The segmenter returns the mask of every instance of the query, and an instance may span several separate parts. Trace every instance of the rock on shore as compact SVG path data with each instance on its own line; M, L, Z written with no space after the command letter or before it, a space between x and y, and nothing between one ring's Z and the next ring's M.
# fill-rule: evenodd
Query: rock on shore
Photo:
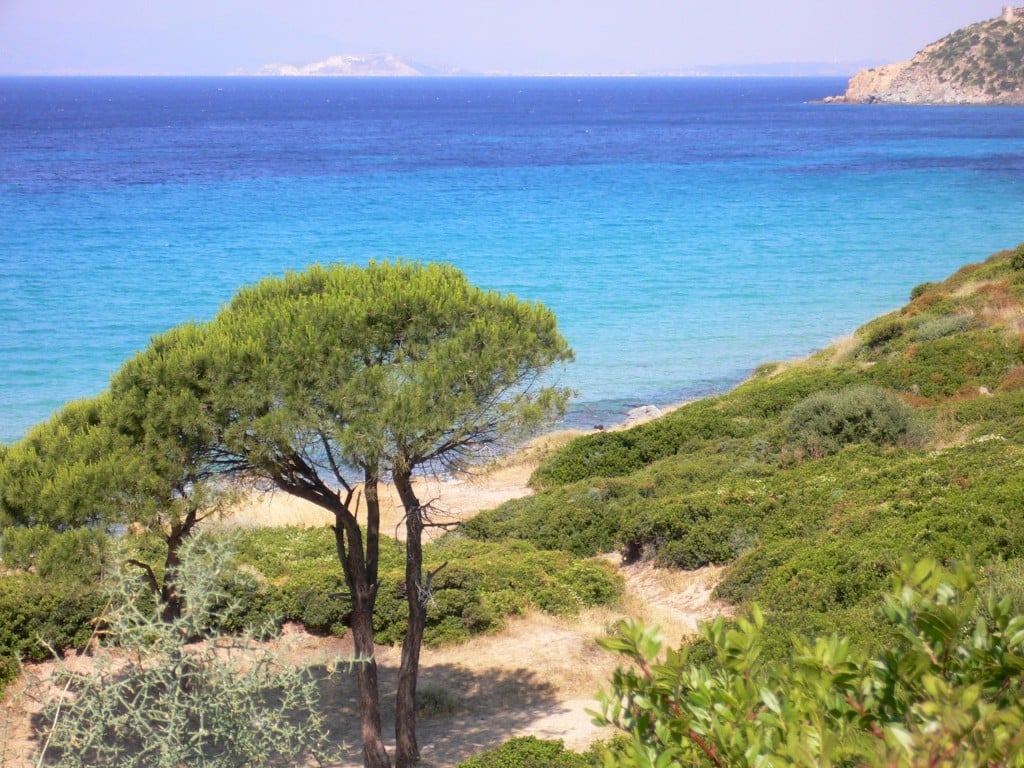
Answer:
M858 72L850 81L845 94L825 99L826 103L943 104L1024 104L1024 8L1006 8L1000 17L965 27L929 45L915 55L911 60Z

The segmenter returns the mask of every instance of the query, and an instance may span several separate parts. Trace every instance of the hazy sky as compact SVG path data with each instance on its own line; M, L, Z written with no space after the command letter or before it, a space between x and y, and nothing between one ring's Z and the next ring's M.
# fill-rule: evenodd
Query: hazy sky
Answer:
M921 47L964 25L999 15L1001 0L614 0L159 0L0 0L0 74L184 74L213 75L254 70L266 63L307 63L342 53L387 52L435 66L457 67L477 72L605 72L674 70L703 65L734 65L785 62L887 62L908 59Z

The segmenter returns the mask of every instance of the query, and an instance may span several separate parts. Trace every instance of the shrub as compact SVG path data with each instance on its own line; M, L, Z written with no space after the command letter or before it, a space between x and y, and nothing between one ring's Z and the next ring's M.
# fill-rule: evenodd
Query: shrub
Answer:
M870 325L867 327L868 335L865 342L867 347L873 350L878 348L891 341L902 336L905 331L905 326L900 320L884 320Z
M456 768L596 768L603 764L595 752L580 754L566 750L562 741L542 740L532 736L513 738L501 745L459 764Z
M1020 695L1024 680L1024 615L1012 611L1009 600L988 600L986 619L980 620L973 573L962 565L948 571L929 559L904 565L882 610L896 640L876 658L852 649L848 639L835 633L806 642L796 638L784 663L767 662L763 650L764 617L756 607L733 623L720 618L700 630L713 655L693 664L685 649L661 655L663 641L658 632L633 622L623 623L616 635L600 642L605 649L621 653L631 664L614 672L611 690L601 697L604 723L618 726L631 737L614 743L603 764L608 768L639 768L658 765L798 765L947 765L951 766L1020 765L1024 760L1024 702Z
M910 294L910 300L913 301L936 287L937 287L936 283L930 282L924 282L912 287Z
M622 515L621 507L601 487L576 485L508 502L493 510L484 512L463 524L461 533L470 538L482 541L527 540L539 548L560 550L584 557L614 550L618 546Z
M109 555L109 540L102 532L85 528L77 528L61 532L43 526L9 527L2 532L2 555L4 567L32 572L44 579L54 578L90 582L98 580L106 567Z
M954 315L950 316L943 316L927 320L919 325L914 330L914 339L919 342L924 342L968 331L974 326L974 319L968 315Z
M1024 242L1015 248L1011 254L1010 259L1010 265L1013 270L1024 270Z
M59 651L76 647L83 647L92 633L94 617L99 615L102 605L102 597L95 586L57 580L42 579L32 574L9 574L0 579L0 655L39 661L51 656L50 648Z
M418 716L427 718L448 716L456 712L460 706L460 698L447 687L437 683L428 682L417 686L415 701L416 712Z
M704 526L714 515L708 507L687 503L656 506L640 511L624 525L622 533L623 544L629 559L641 557L654 559L658 564L691 570L713 563L729 562L734 555L729 540L729 530L716 537Z
M880 445L894 445L909 434L914 424L914 410L893 393L878 387L865 385L832 392L820 392L810 396L793 408L785 426L789 444L813 457L820 457L834 453L846 444L869 443Z
M90 674L61 670L71 696L56 695L44 710L41 740L45 752L37 763L66 768L105 765L145 768L172 768L186 764L214 768L243 765L290 765L312 756L318 763L338 757L328 743L326 722L319 710L318 680L305 669L288 666L246 635L220 639L210 630L215 611L227 598L216 589L228 553L216 543L190 541L183 547L178 579L189 599L181 616L168 623L155 605L135 598L149 590L137 579L116 574L110 581L110 609L105 616L108 641L124 650L98 650Z
M711 398L691 403L667 415L626 430L596 433L578 438L543 462L534 473L529 483L536 488L547 488L593 478L608 478L628 475L660 459L674 455L690 441L742 436L749 433L749 427L733 420L717 408L719 398Z
M977 391L981 385L995 391L1008 371L1024 362L1024 352L1019 341L998 329L974 329L919 344L909 349L907 354L880 361L866 373L875 384L901 390L913 389L925 398L942 398Z

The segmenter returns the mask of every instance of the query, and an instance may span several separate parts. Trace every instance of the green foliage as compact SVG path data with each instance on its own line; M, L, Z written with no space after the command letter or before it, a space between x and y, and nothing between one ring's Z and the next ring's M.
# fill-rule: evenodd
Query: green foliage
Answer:
M924 282L912 287L910 294L910 300L913 301L931 290L937 285L932 282Z
M537 496L510 501L491 511L486 511L464 523L460 534L483 541L498 541L508 539L526 540L543 549L564 550L582 558L613 550L618 543L622 523L622 507L615 495L616 483L609 482L599 485L582 484L554 490Z
M918 342L925 342L944 337L963 333L971 329L974 325L973 317L966 315L952 315L933 318L921 323L914 328L914 340Z
M883 319L874 323L870 324L865 328L866 336L865 344L869 348L873 350L883 346L889 342L902 336L906 330L904 325L900 320Z
M0 510L10 522L28 526L43 525L58 528L78 527L90 524L124 521L124 508L130 506L127 489L131 487L138 462L129 452L121 453L127 442L105 424L105 415L109 406L109 398L99 397L70 403L48 421L36 426L20 441L8 447L0 460Z
M602 764L596 752L580 754L567 750L562 741L542 740L532 736L512 738L501 745L459 764L456 768L599 768Z
M108 567L109 551L109 539L103 532L86 528L77 528L59 532L47 527L9 527L0 533L0 554L5 568L32 572L43 579L58 578L86 582L98 580Z
M837 391L824 391L813 394L794 407L786 423L786 433L790 445L806 455L819 458L834 453L849 444L870 443L877 445L894 445L907 438L912 429L914 421L913 409L894 394L878 387L864 385Z
M326 722L319 710L318 681L310 670L288 666L244 634L224 640L211 633L212 620L227 596L218 593L219 571L229 558L223 547L205 541L186 545L178 578L190 597L185 613L168 623L149 601L136 599L149 593L133 578L111 579L111 610L106 613L107 639L115 645L97 651L91 674L62 671L70 697L61 695L50 701L45 713L41 743L46 744L41 764L70 768L103 765L175 768L182 766L292 765L308 756L320 761L336 757L328 745Z
M995 329L978 329L936 339L910 347L902 354L880 360L869 372L870 379L879 385L905 391L910 390L925 398L947 398L962 393L976 393L982 385L993 391L1011 369L1024 363L1024 349L1017 338Z
M434 683L427 683L418 686L416 694L416 707L417 715L424 718L450 716L460 708L460 698L445 685Z
M715 655L705 663L691 664L686 649L661 656L662 640L656 631L634 623L622 624L617 635L600 642L605 648L623 654L633 665L615 672L611 690L602 696L601 723L618 725L630 738L616 743L604 764L608 768L681 765L748 766L906 765L1016 765L1024 761L1024 696L1024 616L1011 612L1008 601L989 600L986 617L979 614L973 575L966 567L944 570L932 559L904 565L883 611L899 640L892 649L873 659L852 649L848 640L835 634L808 642L796 639L785 662L768 661L762 651L763 616L757 608L731 625L722 619L701 627L702 636Z
M1024 243L1022 243L1013 250L1010 257L1010 265L1013 270L1024 270Z
M0 578L0 655L39 661L49 657L52 649L61 650L84 646L93 631L93 619L99 615L102 607L102 598L97 587L61 580L44 579L31 574L8 574Z
M1019 336L1014 331L1012 310L1024 300L1024 287L1012 282L1008 251L933 286L898 316L905 330L874 349L830 350L767 376L749 380L730 393L684 407L657 421L687 438L663 441L674 451L618 479L583 477L483 514L467 527L467 535L491 541L520 539L542 547L591 554L616 548L663 565L687 567L731 562L717 595L735 603L757 600L766 607L765 653L777 659L788 652L787 626L809 635L839 628L858 649L878 648L889 636L871 607L903 555L976 558L985 565L1024 556L1024 539L1018 523L1024 490L1024 381ZM920 406L912 409L881 396L896 406L895 429L878 431L882 447L870 442L849 443L837 453L794 463L787 420L800 403L813 395L827 401L848 390L867 386L900 391ZM863 427L886 423L871 410L854 410ZM566 448L570 456L587 454L589 437ZM724 429L699 432L711 412ZM992 396L979 396L980 386L987 386Z
M449 535L440 543L425 546L425 568L431 572L443 565L432 580L424 641L431 646L462 642L477 634L497 631L509 615L519 615L533 609L559 614L573 614L582 607L612 603L621 596L621 582L605 562L579 560L562 552L539 551L528 544L475 542ZM234 630L260 623L267 615L303 623L312 632L344 634L352 604L338 568L332 533L329 529L259 528L238 533L233 539L242 569L225 571L227 583L252 583L251 592L231 592L241 598L241 613L222 628ZM408 609L401 591L404 564L400 544L388 539L381 541L381 585L375 611L376 640L383 644L400 644L405 636Z

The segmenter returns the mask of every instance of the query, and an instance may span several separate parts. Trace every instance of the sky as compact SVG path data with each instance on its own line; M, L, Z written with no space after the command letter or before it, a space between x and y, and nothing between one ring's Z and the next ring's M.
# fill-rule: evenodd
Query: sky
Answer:
M870 65L906 60L927 44L960 27L999 15L1000 0L553 0L129 0L0 0L0 74L217 75L252 71L271 63L304 64L347 53L389 53L424 64L476 73L650 73L710 67L799 62L837 62Z

